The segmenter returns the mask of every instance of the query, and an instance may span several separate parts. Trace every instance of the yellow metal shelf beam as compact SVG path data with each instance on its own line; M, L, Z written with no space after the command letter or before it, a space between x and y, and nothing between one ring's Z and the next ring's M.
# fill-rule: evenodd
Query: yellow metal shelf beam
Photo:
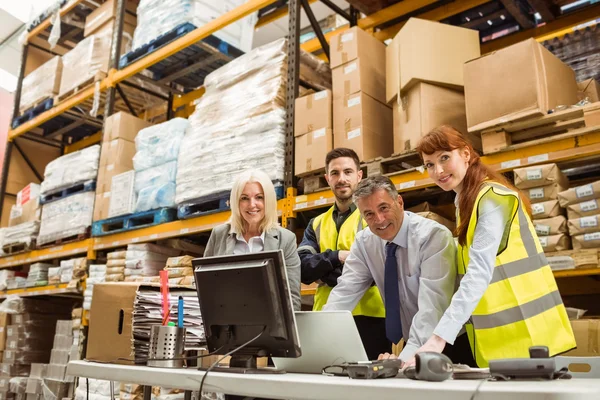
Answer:
M0 292L0 299L5 298L10 295L17 295L22 297L41 296L47 295L70 294L80 294L82 290L78 287L69 287L69 283L63 283L65 284L32 287L10 290Z
M262 17L258 20L255 26L256 29L266 25L275 21L283 17L288 15L288 8L287 6L280 9ZM308 0L309 4L317 2L319 0Z
M364 30L371 29L402 16L416 11L422 8L438 2L438 0L404 0L374 13L358 20L357 25Z
M81 254L86 254L92 247L92 239L87 239L82 241L74 242L58 246L42 249L7 257L0 258L0 268L8 268L6 267L16 266L54 259L73 256Z
M102 130L92 135L78 141L73 144L65 146L64 153L67 154L77 151L102 141L102 134L103 136Z
M553 271L555 278L566 278L583 276L600 275L600 268L587 268L583 269L575 269L567 270Z
M31 40L47 29L51 24L51 17L49 17L33 29L27 34L27 41ZM72 0L67 2L59 11L61 18L72 10L78 5L85 0Z

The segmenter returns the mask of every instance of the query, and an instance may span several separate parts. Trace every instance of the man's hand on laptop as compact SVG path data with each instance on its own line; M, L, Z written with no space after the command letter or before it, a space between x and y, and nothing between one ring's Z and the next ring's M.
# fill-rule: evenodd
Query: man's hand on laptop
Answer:
M397 358L399 357L392 353L386 353L388 352L381 354L378 357L378 361L380 360L395 359L399 359Z

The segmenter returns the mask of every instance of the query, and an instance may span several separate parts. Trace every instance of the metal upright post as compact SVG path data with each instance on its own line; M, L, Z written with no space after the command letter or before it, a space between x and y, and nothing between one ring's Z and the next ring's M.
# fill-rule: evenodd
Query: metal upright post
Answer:
M111 48L109 68L116 70L118 69L121 49L123 28L126 9L126 4L127 0L117 0L116 16L115 27L112 34ZM104 117L105 119L114 113L114 108L116 96L116 88L112 86L107 89L107 94Z

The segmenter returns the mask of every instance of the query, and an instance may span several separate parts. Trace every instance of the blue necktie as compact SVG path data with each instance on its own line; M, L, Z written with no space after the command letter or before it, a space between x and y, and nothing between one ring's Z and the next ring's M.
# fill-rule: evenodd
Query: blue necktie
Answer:
M386 245L386 253L384 277L385 310L386 312L386 336L392 343L397 344L403 336L400 314L399 281L398 280L398 267L396 255L396 250L399 246L389 241Z

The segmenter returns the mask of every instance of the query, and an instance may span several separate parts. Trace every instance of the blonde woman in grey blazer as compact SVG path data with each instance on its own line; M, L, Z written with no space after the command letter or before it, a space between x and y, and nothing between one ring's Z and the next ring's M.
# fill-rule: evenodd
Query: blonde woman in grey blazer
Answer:
M204 257L213 256L254 253L264 251L282 250L284 255L288 279L294 310L299 311L301 306L300 289L300 259L297 252L296 237L294 233L278 226L277 209L277 201L274 187L268 175L261 170L251 170L243 173L235 180L230 197L231 217L227 223L218 226L213 229L205 250Z

